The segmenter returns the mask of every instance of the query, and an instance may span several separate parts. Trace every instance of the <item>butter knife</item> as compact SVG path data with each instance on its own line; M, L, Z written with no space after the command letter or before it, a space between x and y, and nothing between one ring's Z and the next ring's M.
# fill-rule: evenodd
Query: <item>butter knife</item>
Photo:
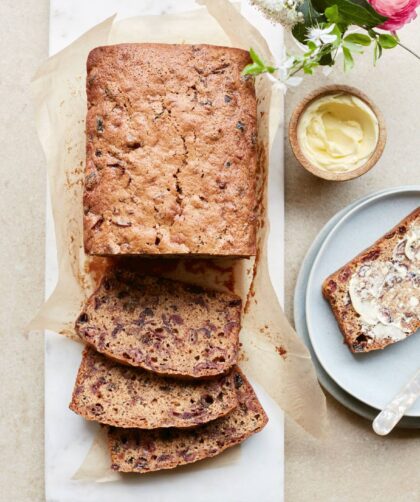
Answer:
M393 399L378 415L374 420L372 426L374 431L379 435L386 435L391 432L407 411L420 396L420 368L417 371L401 390Z

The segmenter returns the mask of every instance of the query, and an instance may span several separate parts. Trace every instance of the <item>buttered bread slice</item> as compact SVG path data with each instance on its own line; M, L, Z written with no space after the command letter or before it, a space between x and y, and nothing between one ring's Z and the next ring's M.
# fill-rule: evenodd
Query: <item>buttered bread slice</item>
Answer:
M380 239L371 246L326 279L323 284L323 294L330 304L347 344L352 352L365 352L380 349L399 341L416 332L420 325L420 207L411 213Z

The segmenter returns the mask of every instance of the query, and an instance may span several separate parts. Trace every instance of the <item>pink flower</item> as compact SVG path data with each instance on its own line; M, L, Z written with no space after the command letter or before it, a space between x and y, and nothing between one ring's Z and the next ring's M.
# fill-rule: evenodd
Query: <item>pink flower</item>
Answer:
M417 15L415 11L420 4L420 0L368 0L374 9L380 14L388 18L388 20L378 27L382 29L391 31L395 31L399 29L407 23L415 19Z

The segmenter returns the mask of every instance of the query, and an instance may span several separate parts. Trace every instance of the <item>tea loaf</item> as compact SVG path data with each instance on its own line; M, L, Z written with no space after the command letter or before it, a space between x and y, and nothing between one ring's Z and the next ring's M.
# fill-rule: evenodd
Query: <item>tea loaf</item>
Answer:
M148 431L137 429L131 429L109 428L108 435L111 455L112 469L121 472L130 472L145 473L165 469L170 469L200 460L218 455L226 449L240 443L250 436L260 431L266 424L268 419L251 386L242 373L236 369L235 380L238 394L239 406L227 415L207 424L191 429L163 429Z
M241 76L241 70L251 61L246 50L208 45L121 44L96 48L90 52L87 62L87 88L88 109L86 123L87 147L84 192L84 240L86 252L93 255L187 255L247 257L256 253L256 100L253 80Z
M389 345L404 339L415 332L420 326L420 206L375 243L326 279L323 284L323 294L330 304L346 342L352 352L366 352L384 348Z
M151 429L161 427L189 427L208 422L228 413L237 405L237 397L233 373L203 381L184 382L158 376L137 368L131 368L112 361L90 348L85 348L77 377L70 408L86 419L120 427L139 427L145 429Z
M241 299L233 294L207 290L188 284L150 276L145 276L123 269L118 269L109 273L105 276L96 292L89 298L76 322L76 331L85 342L95 347L98 351L123 363L143 368L160 374L195 378L211 376L225 372L236 363L238 350L241 309Z

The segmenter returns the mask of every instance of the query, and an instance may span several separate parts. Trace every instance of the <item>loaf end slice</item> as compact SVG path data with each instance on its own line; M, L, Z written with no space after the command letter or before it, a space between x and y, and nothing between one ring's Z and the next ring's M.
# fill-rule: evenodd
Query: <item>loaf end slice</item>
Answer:
M144 473L166 469L170 469L218 455L225 450L242 442L250 436L260 431L267 424L268 419L251 386L240 370L235 369L235 380L239 403L238 407L227 415L212 422L193 429L164 429L149 431L138 429L129 429L109 428L108 435L112 466L113 471Z
M177 377L196 378L208 377L227 372L237 361L242 302L238 296L228 293L202 289L200 287L166 279L142 275L119 268L104 277L97 291L89 298L76 322L76 331L83 340L100 352L122 363L143 368L159 374Z
M330 304L346 343L352 352L359 353L382 349L411 335L420 327L420 207L411 213L381 238L345 265L325 279L322 290L324 296Z
M181 381L161 377L141 369L129 367L115 362L90 348L85 348L69 408L86 419L124 428L137 427L144 429L150 429L162 427L192 427L218 418L230 412L237 404L237 396L233 372L207 380Z

